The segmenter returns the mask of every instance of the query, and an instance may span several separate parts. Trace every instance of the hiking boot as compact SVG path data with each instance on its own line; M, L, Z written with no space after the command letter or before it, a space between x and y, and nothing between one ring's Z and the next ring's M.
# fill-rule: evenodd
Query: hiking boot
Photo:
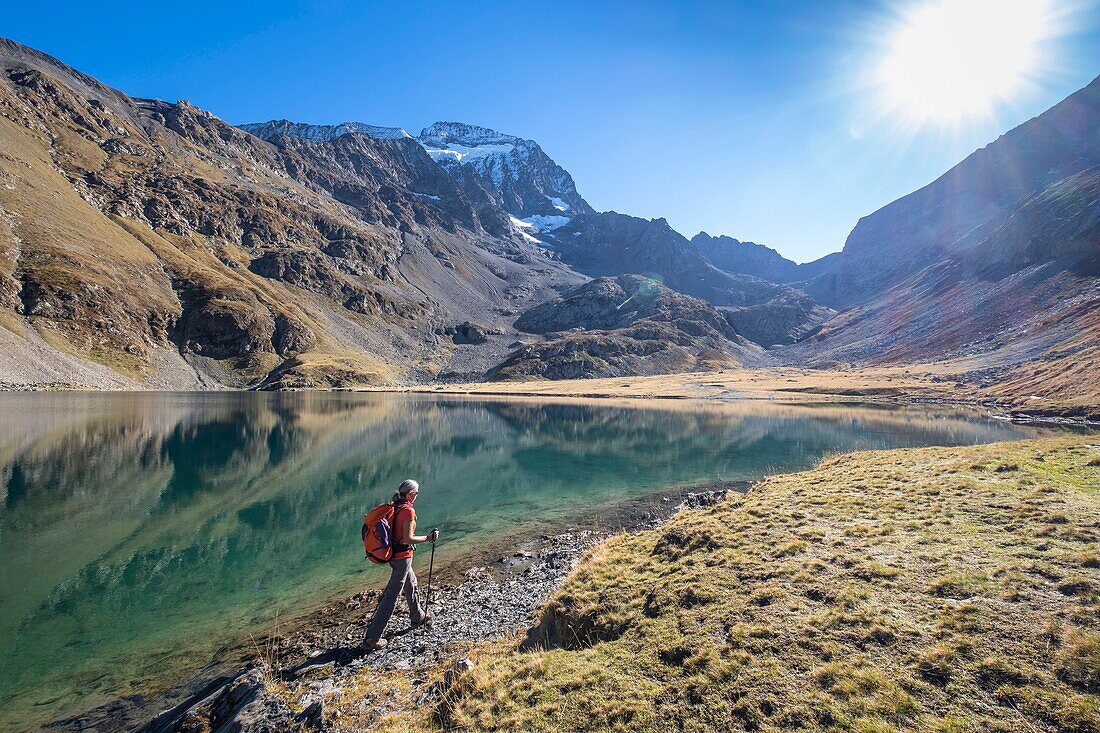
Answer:
M425 613L419 621L412 624L411 627L413 629L419 628L419 627L431 624L433 619L432 615Z
M374 651L383 649L387 644L387 640L383 637L378 639L367 639L362 643L361 648L365 651Z

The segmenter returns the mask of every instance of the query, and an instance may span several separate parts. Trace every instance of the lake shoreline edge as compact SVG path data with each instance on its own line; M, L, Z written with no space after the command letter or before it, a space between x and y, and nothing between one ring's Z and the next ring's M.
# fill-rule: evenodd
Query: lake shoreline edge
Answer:
M372 719L381 730L426 733L439 730L558 730L564 718L573 730L745 730L778 729L992 731L1031 730L1088 731L1100 729L1100 533L1100 445L1093 434L960 446L857 451L830 456L811 469L768 476L744 494L715 504L705 512L681 512L656 529L618 535L591 551L542 611L523 643L515 636L479 645L464 665L437 673L431 695ZM385 704L407 689L400 678L389 678L324 705L326 731L364 730L351 715L366 705ZM690 710L693 703L708 712L702 721Z
M804 402L808 399L837 404L932 405L986 410L1007 421L1091 426L1100 424L1100 403L1092 399L1092 393L1035 395L1017 387L987 381L961 365L936 363L889 366L869 366L853 369L831 368L774 367L652 375L554 380L446 382L339 386L271 390L275 392L359 393L446 395L465 397L523 398L646 401L698 400L717 403L739 401ZM146 390L95 389L71 384L24 385L0 382L0 392L142 392ZM197 390L213 392L247 392L256 390L247 387L240 389Z
M500 603L502 595L522 584L524 602L489 622L457 633L437 624L428 628L435 653L422 644L411 658L422 672L439 665L449 650L451 658L459 649L527 628L533 621L532 614L545 604L591 550L616 535L658 528L681 510L710 506L730 494L747 492L754 481L711 481L670 486L605 506L595 529L583 529L581 516L566 516L540 525L535 538L515 531L477 550L466 550L446 561L436 560L430 611L442 605L472 613L487 602ZM277 622L260 641L232 643L224 647L219 656L189 679L149 696L138 694L121 697L76 714L64 716L48 723L45 728L59 733L92 729L105 733L137 730L148 733L190 730L186 722L215 706L240 680L251 679L254 685L257 666L269 668L279 667L278 679L297 668L292 678L315 676L319 671L340 672L332 659L364 632L385 581L378 578L371 587L350 595L337 595L280 626ZM401 600L387 633L392 642L386 650L363 657L342 668L342 675L352 675L364 666L393 671L422 630L409 634ZM427 570L423 566L417 569L422 593L426 590ZM431 550L424 547L418 565Z

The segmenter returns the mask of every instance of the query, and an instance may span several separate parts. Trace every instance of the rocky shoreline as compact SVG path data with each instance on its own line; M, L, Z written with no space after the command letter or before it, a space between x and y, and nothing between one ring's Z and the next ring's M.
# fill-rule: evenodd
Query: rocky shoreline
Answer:
M361 641L381 590L369 589L309 614L284 630L277 628L250 648L227 648L222 656L189 681L153 698L127 697L48 725L49 731L115 731L140 730L144 733L195 733L209 731L344 730L349 723L359 730L404 705L427 704L439 692L428 680L429 672L461 664L466 650L473 644L529 628L534 614L562 583L587 551L619 531L637 532L659 526L678 510L712 505L732 491L747 491L748 482L723 482L685 487L672 487L600 510L594 521L580 516L541 527L537 534L508 536L444 563L438 555L429 607L435 621L431 624L411 631L402 600L389 627L387 648L347 662L350 650ZM325 710L326 701L341 694L364 667L381 671L408 670L412 696L361 710L354 721L341 721L339 715ZM418 562L422 594L427 588L426 556Z

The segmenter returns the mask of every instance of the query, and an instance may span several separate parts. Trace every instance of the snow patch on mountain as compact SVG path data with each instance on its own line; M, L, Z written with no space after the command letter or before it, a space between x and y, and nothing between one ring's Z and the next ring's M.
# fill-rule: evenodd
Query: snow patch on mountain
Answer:
M460 165L470 166L480 175L490 180L495 188L500 188L506 180L517 181L533 149L537 149L536 143L479 126L448 122L437 122L423 130L417 139L434 160L445 167Z
M537 244L544 244L530 233L533 231L538 231L537 227L531 223L525 221L509 214L510 221L523 238L530 242Z
M425 147L426 151L436 160L451 158L456 162L470 163L477 159L494 155L503 155L511 152L516 148L511 144L489 144L478 146L471 146L461 145L456 143L447 148L437 148Z
M537 215L521 219L512 215L508 215L512 222L517 228L530 231L547 232L555 230L564 226L572 220L570 217L560 216L555 216Z
M567 211L571 210L570 205L559 197L547 196L546 197L550 202L552 206L560 211Z
M566 225L571 221L571 217L551 215L536 215L522 219L524 222L534 227L539 231L544 232L552 231Z

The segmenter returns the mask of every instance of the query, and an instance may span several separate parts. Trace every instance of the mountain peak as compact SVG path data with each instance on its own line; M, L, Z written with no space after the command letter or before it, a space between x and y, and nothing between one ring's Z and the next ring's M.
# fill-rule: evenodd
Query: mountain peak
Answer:
M243 124L237 127L263 139L268 139L279 135L317 141L330 141L345 135L355 133L364 133L373 138L386 140L412 138L410 134L402 128L378 126L359 122L345 122L334 125L318 125L294 122L284 119L263 122Z
M592 209L576 190L575 184L570 174L553 161L535 141L503 133L486 127L451 121L439 121L423 129L417 139L431 157L455 177L481 187L508 213L536 225L550 216L556 226L576 214L590 213Z
M494 144L514 144L522 142L532 142L485 127L460 122L438 121L423 129L419 136L419 140L427 147L433 144L444 146L454 143L470 146L476 146Z

